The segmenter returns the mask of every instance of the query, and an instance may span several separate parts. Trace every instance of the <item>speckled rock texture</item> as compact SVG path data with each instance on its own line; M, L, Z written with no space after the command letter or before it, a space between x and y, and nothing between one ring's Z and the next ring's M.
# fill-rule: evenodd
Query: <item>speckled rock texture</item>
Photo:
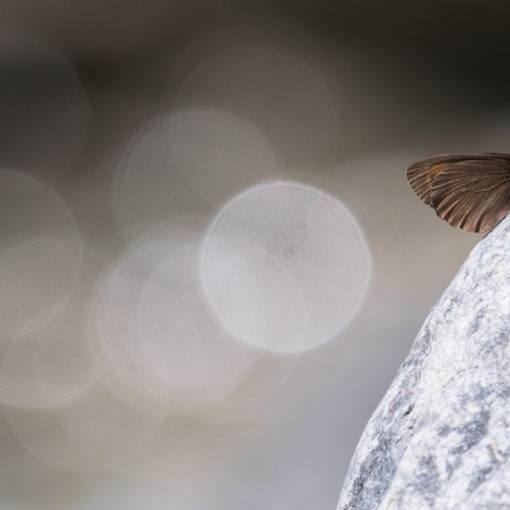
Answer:
M353 457L337 509L397 509L408 510L431 509L510 509L510 215L476 246L423 325L407 358L400 368L394 381L368 423Z

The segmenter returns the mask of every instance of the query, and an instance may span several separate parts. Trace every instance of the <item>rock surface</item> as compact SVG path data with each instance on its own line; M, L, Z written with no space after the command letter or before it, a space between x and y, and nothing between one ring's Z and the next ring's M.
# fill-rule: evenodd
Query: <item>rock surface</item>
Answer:
M474 249L423 325L407 358L400 368L390 388L369 421L353 457L337 509L403 509L408 510L431 509L510 509L510 215L485 237Z

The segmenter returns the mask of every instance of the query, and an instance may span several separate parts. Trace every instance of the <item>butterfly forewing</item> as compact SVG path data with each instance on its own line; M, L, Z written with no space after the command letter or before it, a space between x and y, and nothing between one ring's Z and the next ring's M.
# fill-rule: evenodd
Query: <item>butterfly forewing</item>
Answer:
M433 207L438 215L452 225L471 232L484 232L494 227L510 210L510 155L492 153L488 154L451 154L432 157L414 164L408 170L407 175L412 188L424 202Z

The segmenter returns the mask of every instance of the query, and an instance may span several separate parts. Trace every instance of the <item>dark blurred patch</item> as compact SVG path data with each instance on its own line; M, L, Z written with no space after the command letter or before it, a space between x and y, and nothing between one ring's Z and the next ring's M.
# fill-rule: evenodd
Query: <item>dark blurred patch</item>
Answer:
M283 15L292 10L297 17L331 37L351 44L372 42L392 48L406 48L416 54L417 58L431 58L441 64L447 74L459 73L468 79L467 87L474 83L498 93L501 99L507 99L509 70L505 63L510 55L510 34L508 27L510 4L494 0L482 3L432 0L428 2L408 2L401 0L392 0L385 2L372 1L364 3L362 8L355 0L336 2L329 1L315 2L308 1L294 2L283 0L279 4L279 12Z
M0 37L0 166L36 173L48 179L60 174L67 170L80 148L89 118L88 104L81 83L67 62L57 54L33 41L20 39L15 37Z

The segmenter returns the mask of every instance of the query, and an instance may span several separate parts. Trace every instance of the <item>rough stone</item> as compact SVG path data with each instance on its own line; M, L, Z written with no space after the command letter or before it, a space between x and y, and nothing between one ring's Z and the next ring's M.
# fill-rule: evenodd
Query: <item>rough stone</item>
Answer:
M400 368L390 388L370 419L354 454L340 498L337 509L403 509L408 510L431 509L510 509L510 215L474 248L458 273L424 323L407 358Z

